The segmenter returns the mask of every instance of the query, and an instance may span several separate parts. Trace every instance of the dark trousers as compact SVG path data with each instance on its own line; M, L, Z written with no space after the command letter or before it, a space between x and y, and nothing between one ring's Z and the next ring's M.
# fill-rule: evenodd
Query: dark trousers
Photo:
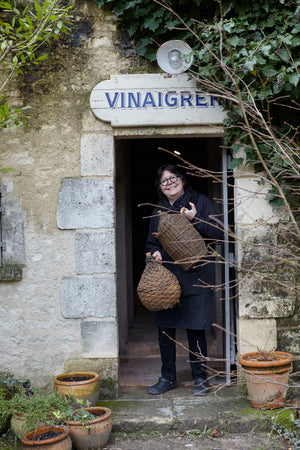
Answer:
M159 345L160 349L162 366L161 373L163 377L171 381L176 380L176 343L172 340L176 339L176 328L160 328L159 326L158 331ZM207 355L207 348L205 332L204 330L200 330L186 329L190 353L189 354L189 358L193 379L199 378L206 379L206 361L201 362L199 358L195 355L193 353L199 354L199 348L205 358Z

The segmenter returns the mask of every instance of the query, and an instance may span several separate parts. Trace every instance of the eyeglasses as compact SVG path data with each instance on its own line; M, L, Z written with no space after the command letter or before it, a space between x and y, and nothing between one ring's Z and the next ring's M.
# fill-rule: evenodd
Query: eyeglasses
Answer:
M161 185L165 186L169 183L167 182L174 183L178 180L179 176L174 176L176 175L166 178L162 179L160 182Z

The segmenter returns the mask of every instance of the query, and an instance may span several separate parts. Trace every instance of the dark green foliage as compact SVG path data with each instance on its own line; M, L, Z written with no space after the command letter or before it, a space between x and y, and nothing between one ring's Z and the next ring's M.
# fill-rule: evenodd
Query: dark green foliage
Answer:
M21 2L10 0L0 0L0 71L5 74L0 83L0 93L5 92L10 82L18 75L24 75L24 69L30 69L35 66L42 64L44 60L48 58L49 45L51 41L58 40L62 34L68 32L72 23L72 17L70 13L72 6L64 6L63 0L44 0L42 5L36 1L30 5L25 6L26 1L22 7ZM10 127L27 124L28 116L25 112L28 106L12 109L2 96L0 96L0 129Z
M76 400L76 407L74 407L72 398L67 396L65 397L55 391L47 395L41 393L35 394L29 398L22 394L16 394L13 398L8 401L6 409L11 414L24 414L25 420L25 430L28 431L44 426L62 425L66 423L67 420L81 421L84 426L88 426L88 421L95 419L94 415L88 412L85 408L89 406L89 402L88 401L84 403L83 400Z
M23 394L16 394L9 402L8 406L13 414L24 414L25 418L25 429L28 431L35 429L41 426L51 426L57 424L63 424L64 420L63 419L67 414L67 413L71 408L71 400L64 398L55 391L49 395L35 394L29 398Z
M5 398L9 398L18 393L18 394L23 393L27 396L31 396L35 390L31 384L29 379L18 378L14 376L11 372L2 371L0 374L0 394Z
M179 19L169 10L152 0L135 0L131 1L123 0L94 0L99 7L106 6L110 8L117 16L122 18L123 24L130 36L138 40L137 53L154 62L156 56L157 47L169 39L184 39L191 42L191 35L183 29L174 31L170 28L177 27L182 27ZM171 0L167 3L175 9L178 14L186 20L189 26L193 26L192 18L199 18L199 13L201 10L201 17L204 11L206 17L212 18L216 5L213 1L207 7L207 2L203 0Z
M246 155L246 163L254 164L256 172L266 171L269 179L273 182L268 199L274 208L281 206L285 200L293 206L298 202L300 173L299 142L300 54L300 0L271 0L267 2L260 0L244 0L240 2L189 0L174 0L158 2L154 0L94 0L98 5L108 7L121 18L130 35L139 42L138 53L154 61L157 47L169 39L183 39L191 45L194 55L193 72L202 90L217 96L224 100L224 106L228 111L228 118L224 121L225 135L225 145L232 148L233 157L238 150L243 150ZM244 160L238 155L233 160L233 168L241 164ZM283 189L279 194L277 184Z
M10 402L12 398L16 395L21 395L27 398L33 395L34 389L31 384L29 379L24 379L15 377L11 372L2 371L0 374L0 436L7 431L10 425L10 421L12 413L10 406Z
M274 425L274 430L280 435L284 437L287 442L288 442L289 446L288 448L292 450L296 450L300 448L300 421L299 419L294 421L294 426L288 428L284 426L278 424Z

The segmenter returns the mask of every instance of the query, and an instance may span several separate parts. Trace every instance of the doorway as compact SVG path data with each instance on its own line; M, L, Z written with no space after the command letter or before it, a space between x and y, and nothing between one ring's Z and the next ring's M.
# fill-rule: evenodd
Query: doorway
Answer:
M194 166L221 173L222 169L222 142L221 138L203 137L164 137L156 138L116 139L116 194L117 264L117 284L120 354L120 386L124 385L151 384L157 380L160 372L160 361L156 327L154 323L153 314L145 309L138 298L136 289L145 265L145 243L147 238L150 216L157 200L154 184L156 171L161 164L171 163L179 165L183 164L177 155ZM223 183L216 183L209 177L194 176L187 174L192 188L208 196L214 203L219 214L223 214ZM225 338L222 330L215 328L207 334L209 356L219 359L225 359ZM182 378L190 377L187 351L183 348L186 344L185 330L177 330L176 341L183 345L178 345L177 358L177 370L181 370ZM225 314L224 293L222 289L215 291L213 322L225 326ZM216 285L222 285L224 281L223 265L219 265L216 274ZM224 363L218 362L213 364L215 370L224 370ZM233 221L232 213L229 218L229 222ZM134 369L129 368L134 361ZM220 247L217 251L224 252ZM168 151L159 150L160 147Z

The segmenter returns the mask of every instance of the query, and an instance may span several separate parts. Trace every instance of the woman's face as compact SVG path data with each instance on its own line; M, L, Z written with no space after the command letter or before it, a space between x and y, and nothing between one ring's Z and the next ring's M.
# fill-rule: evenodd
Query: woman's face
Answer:
M181 178L173 173L167 170L164 170L160 179L160 187L162 192L167 198L172 205L179 197L184 194L183 182Z

